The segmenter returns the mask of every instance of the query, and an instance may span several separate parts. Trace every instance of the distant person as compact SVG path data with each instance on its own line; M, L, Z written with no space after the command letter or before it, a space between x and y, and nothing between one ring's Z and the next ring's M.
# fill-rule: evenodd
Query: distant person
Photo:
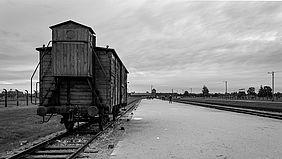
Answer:
M170 94L169 99L169 103L172 103L172 96Z

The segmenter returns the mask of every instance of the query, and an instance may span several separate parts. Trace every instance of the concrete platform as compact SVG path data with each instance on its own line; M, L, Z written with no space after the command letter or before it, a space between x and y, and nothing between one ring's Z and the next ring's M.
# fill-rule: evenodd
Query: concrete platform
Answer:
M131 121L125 125L125 135L123 140L119 142L111 155L111 159L134 159L138 158L147 159L163 159L172 158L183 159L192 158L209 159L214 158L219 159L236 158L263 158L280 158L282 155L282 121L280 120L266 118L206 108L191 105L187 104L175 103L170 104L166 101L156 100L142 100Z

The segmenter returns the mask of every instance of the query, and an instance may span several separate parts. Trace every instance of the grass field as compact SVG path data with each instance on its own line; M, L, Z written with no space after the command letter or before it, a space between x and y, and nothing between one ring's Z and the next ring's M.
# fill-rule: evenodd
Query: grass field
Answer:
M39 138L60 130L64 129L63 125L59 123L60 119L59 117L54 117L47 123L41 124L42 118L36 115L36 106L24 107L14 107L11 109L0 108L0 153L12 150L21 146L20 143L24 141L31 142Z
M7 105L8 108L11 107L17 106L17 101L14 99L12 99L8 98ZM19 102L19 106L26 106L27 104L26 98L23 98L19 99L18 104ZM4 108L5 107L5 103L4 100L1 99L0 102L0 108ZM31 101L30 100L29 98L28 105L32 105ZM33 101L34 103L34 98ZM37 102L38 104L38 99Z

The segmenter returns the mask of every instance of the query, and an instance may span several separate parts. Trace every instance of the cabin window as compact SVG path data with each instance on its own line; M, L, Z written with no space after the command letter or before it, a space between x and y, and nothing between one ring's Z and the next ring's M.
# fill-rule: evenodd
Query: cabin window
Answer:
M75 36L75 31L73 30L67 30L66 33L66 39L73 39Z

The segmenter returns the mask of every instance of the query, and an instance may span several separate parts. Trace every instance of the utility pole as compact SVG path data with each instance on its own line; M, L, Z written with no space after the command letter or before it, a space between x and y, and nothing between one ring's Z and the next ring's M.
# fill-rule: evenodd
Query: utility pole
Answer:
M227 81L225 81L225 94L227 94Z
M273 71L271 72L269 72L267 73L272 75L272 100L274 100L274 73L276 72Z

